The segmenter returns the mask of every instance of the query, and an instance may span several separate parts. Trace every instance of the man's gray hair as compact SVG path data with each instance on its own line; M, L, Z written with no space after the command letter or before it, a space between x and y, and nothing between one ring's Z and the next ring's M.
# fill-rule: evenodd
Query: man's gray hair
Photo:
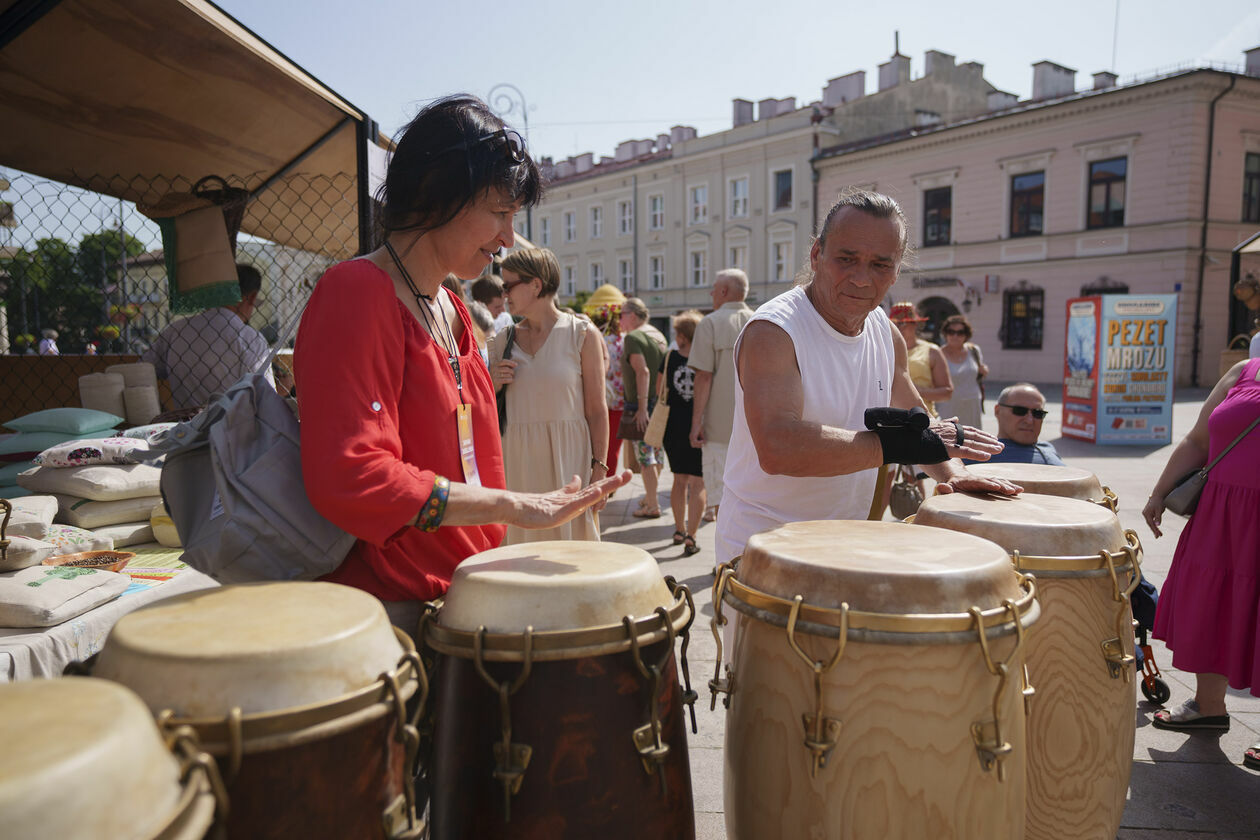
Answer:
M913 247L910 242L908 221L899 204L892 198L883 194L850 186L843 191L827 213L817 237L820 248L825 247L825 242L837 215L846 207L852 207L873 217L892 220L898 223L900 252L898 258L904 267L913 257ZM796 285L801 286L809 285L814 280L814 273L808 260L796 274Z
M735 299L740 300L744 300L747 296L749 288L749 280L747 275L743 270L736 268L727 268L718 272L715 278L715 284L724 281L737 293Z
M998 403L1004 403L1015 392L1021 390L1030 390L1036 392L1041 398L1044 405L1045 398L1036 385L1028 382L1019 382L1011 385L1003 389L998 396Z

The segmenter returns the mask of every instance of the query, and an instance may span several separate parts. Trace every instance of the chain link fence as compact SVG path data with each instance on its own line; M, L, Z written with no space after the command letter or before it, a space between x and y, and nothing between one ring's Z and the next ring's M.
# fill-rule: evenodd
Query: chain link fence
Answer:
M291 175L260 187L262 175L225 177L230 186L254 189L257 194L246 207L244 230L268 230L268 239L242 232L237 239L235 261L256 268L262 283L255 300L195 313L173 312L162 236L157 224L136 209L171 192L190 192L193 183L183 178L86 177L87 190L22 173L0 173L8 188L0 197L10 208L0 221L0 423L42 408L80 405L78 378L123 361L152 360L163 380L160 399L163 412L202 403L256 365L294 323L320 275L331 264L359 251L356 177ZM119 194L134 197L133 202L111 197Z

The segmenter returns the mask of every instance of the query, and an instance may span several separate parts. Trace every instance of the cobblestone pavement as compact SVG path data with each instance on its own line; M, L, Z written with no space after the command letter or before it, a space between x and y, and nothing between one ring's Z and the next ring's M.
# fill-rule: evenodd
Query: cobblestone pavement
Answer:
M1230 732L1220 735L1171 733L1150 726L1155 707L1139 694L1136 715L1137 732L1128 802L1119 834L1121 840L1187 840L1260 838L1260 774L1241 765L1245 747L1260 741L1260 698L1231 689L1227 700L1233 721ZM725 721L720 702L716 712L710 712L707 682L714 672L716 646L709 628L715 525L705 522L697 535L701 552L687 558L670 540L674 527L668 504L672 478L667 471L661 481L661 519L635 519L631 514L644 492L640 477L617 493L600 517L605 539L640 546L657 559L663 572L690 586L700 613L693 630L689 656L692 684L702 697L696 707L700 734L690 736L689 754L692 771L697 835L702 840L726 838L723 810L723 749ZM1050 412L1041 439L1052 441L1068 464L1094 472L1119 495L1121 524L1138 532L1144 545L1144 574L1159 587L1163 584L1185 519L1166 513L1163 538L1155 540L1139 513L1173 446L1098 446L1059 436L1060 387L1045 386ZM1193 675L1174 669L1170 652L1160 642L1152 642L1156 661L1172 691L1171 705L1193 695ZM1207 395L1207 389L1178 392L1174 415L1174 443L1191 428ZM986 418L986 429L997 431L991 412Z

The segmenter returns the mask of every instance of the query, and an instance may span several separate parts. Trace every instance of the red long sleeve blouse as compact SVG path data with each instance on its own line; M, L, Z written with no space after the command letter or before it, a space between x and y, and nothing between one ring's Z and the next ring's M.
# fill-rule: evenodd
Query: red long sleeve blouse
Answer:
M333 265L320 279L303 316L295 345L294 370L301 417L301 446L304 483L311 502L322 515L359 539L341 566L323 579L360 588L384 600L432 599L446 592L454 569L464 558L499 545L506 530L502 525L443 527L429 534L409 525L431 492L436 475L463 482L457 425L458 391L446 353L396 296L391 277L365 258ZM504 489L505 481L494 393L489 374L473 340L470 318L461 301L455 301L464 329L459 345L464 400L471 404L478 471L483 486Z

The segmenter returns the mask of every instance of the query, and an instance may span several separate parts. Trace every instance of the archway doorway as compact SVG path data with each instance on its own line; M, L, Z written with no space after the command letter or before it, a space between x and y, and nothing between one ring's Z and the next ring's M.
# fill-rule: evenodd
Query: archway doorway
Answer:
M960 314L958 307L948 298L937 296L933 296L920 301L917 305L922 315L928 319L923 325L919 332L923 338L939 345L943 343L940 331L941 326L946 319L953 315Z

